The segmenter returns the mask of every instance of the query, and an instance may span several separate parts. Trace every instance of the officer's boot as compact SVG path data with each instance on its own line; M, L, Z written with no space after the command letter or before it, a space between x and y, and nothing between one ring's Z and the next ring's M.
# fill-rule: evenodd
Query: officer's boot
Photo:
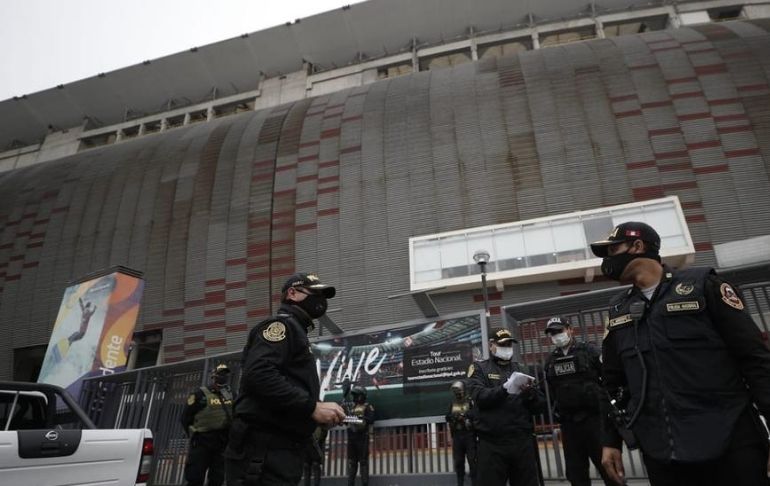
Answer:
M368 486L369 474L369 469L368 460L361 462L361 482L362 486Z
M354 486L358 467L357 461L350 459L352 460L348 460L348 486Z
M458 472L456 473L457 481L457 486L464 486L464 472Z

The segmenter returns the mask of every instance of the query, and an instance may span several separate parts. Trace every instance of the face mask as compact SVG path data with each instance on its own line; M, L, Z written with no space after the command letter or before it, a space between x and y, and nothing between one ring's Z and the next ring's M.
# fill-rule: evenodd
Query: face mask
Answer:
M507 361L511 360L513 356L513 347L504 347L498 346L493 354L497 358L502 360Z
M571 339L566 332L560 332L562 333L552 335L551 338L552 343L557 347L562 348L566 346L570 343Z
M636 254L629 254L628 250L624 253L623 253L603 258L601 268L602 273L609 278L613 280L620 280L622 274L630 262L637 258L648 258L656 260L660 263L660 256L655 252L645 251L644 253Z
M328 303L326 298L321 295L312 294L308 294L306 298L300 302L295 303L302 309L313 319L316 319L324 315L327 309Z
M229 377L227 375L221 374L218 374L214 375L214 383L217 385L222 386L227 385L229 381Z

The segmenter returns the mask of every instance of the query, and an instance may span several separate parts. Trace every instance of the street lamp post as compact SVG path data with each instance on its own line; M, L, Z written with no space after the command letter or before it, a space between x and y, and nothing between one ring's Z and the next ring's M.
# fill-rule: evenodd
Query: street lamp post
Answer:
M490 316L488 296L486 278L486 266L490 259L490 254L485 250L477 250L473 256L474 261L479 265L481 273L482 284L482 288L485 312L486 317L489 318Z

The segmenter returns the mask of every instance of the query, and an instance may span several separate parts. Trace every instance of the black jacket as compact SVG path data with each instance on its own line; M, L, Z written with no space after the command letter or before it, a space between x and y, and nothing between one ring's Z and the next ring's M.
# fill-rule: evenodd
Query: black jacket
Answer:
M319 397L320 385L315 362L307 336L307 330L313 322L301 308L283 303L277 315L260 323L251 330L242 358L242 373L239 394L235 404L235 415L253 427L263 432L272 433L297 441L308 439L316 427L312 415Z
M763 342L759 331L734 288L706 268L695 268L673 272L665 267L663 277L650 301L636 288L625 291L612 300L607 333L603 343L603 385L613 395L619 386L625 388L630 398L626 407L631 415L640 408L639 416L632 428L640 443L643 452L661 461L706 461L720 456L728 445L736 424L752 401L765 417L770 411L770 352ZM604 445L618 448L621 442L616 430L605 422Z
M559 349L555 349L548 358L545 365L545 374L550 393L550 397L558 413L560 422L579 422L590 416L595 416L599 413L601 392L600 382L601 370L600 351L589 343L574 342L570 347L566 355Z
M493 358L485 361L476 362L469 367L467 387L476 407L474 427L478 437L492 439L512 440L529 435L533 432L533 415L543 412L545 401L542 393L537 387L533 387L524 392L517 395L511 395L503 388L503 384L514 371L525 372L518 363Z

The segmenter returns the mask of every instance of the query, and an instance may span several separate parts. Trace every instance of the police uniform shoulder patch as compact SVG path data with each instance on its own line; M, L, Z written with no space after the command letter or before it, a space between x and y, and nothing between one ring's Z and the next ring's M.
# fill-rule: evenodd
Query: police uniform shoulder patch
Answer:
M196 402L196 399L195 394L191 394L188 396L187 403L187 404L191 406L192 405Z
M267 326L262 332L263 338L268 341L273 342L279 342L284 340L286 336L286 326L282 322L278 321L274 321Z
M675 290L676 293L683 296L691 294L694 290L694 286L693 282L681 282L676 285Z
M467 377L471 378L475 371L475 367L474 364L471 364L468 369L467 373Z
M740 298L737 293L730 284L726 283L722 283L720 287L720 292L722 300L728 305L738 310L744 310L744 304Z

